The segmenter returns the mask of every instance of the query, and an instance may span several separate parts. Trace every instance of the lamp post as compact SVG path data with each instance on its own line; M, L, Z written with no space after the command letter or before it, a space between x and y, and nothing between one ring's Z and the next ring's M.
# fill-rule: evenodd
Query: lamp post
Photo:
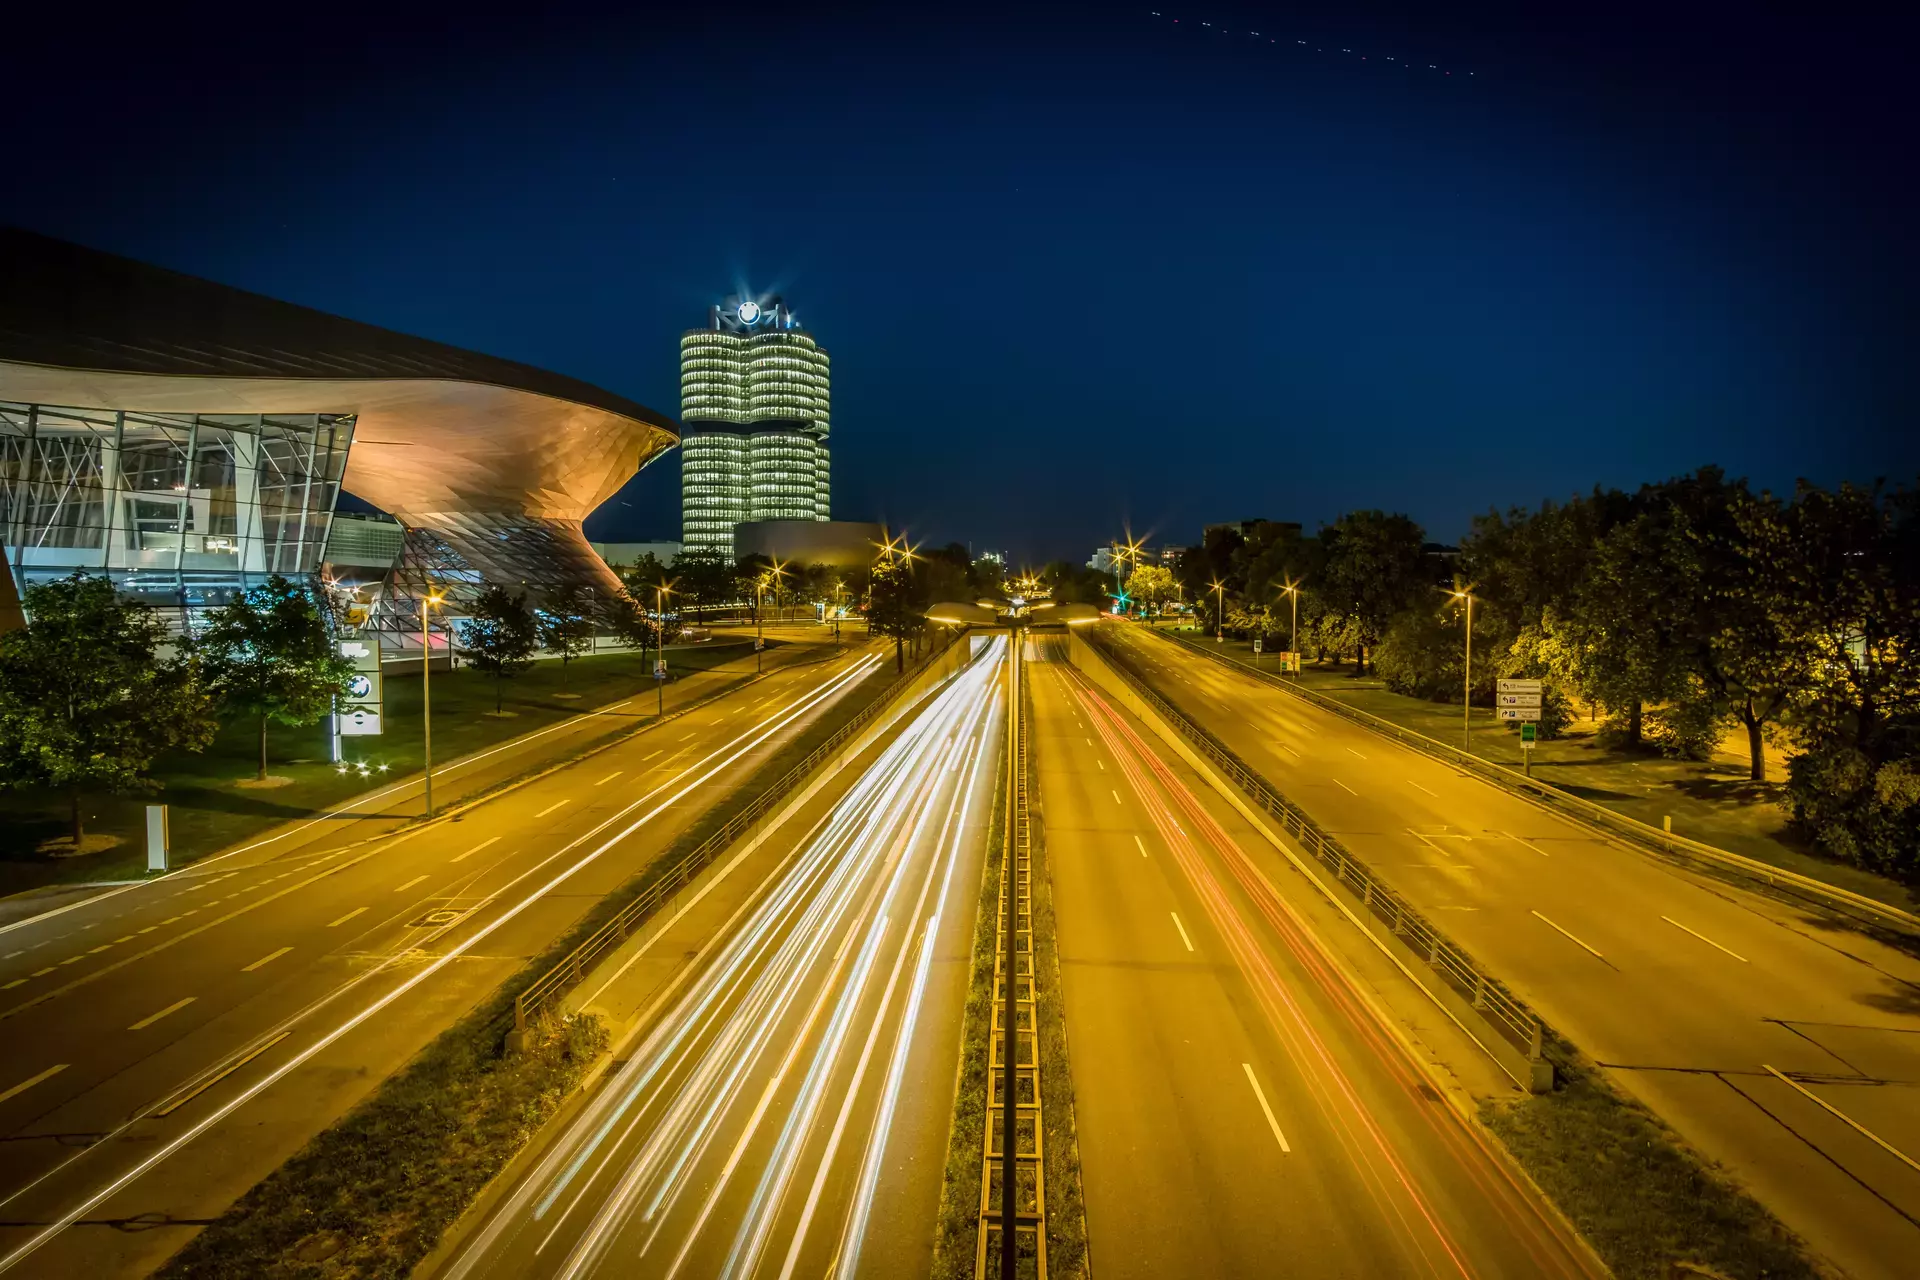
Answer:
M1292 665L1297 678L1300 659L1297 644L1297 613L1298 585L1290 581L1286 585L1284 589L1290 598L1291 608L1291 616L1289 638L1289 650L1292 655Z
M1216 643L1222 643L1224 639L1224 584L1217 579L1210 584L1216 592Z
M1465 636L1463 698L1463 749L1470 752L1471 646L1471 628L1473 599L1470 588L1456 589L1453 593L1454 597L1465 601Z
M670 590L666 583L661 583L656 585L656 641L657 663L655 673L657 692L657 719L662 718L664 714L664 597Z
M420 631L422 648L424 789L427 819L432 819L434 815L432 780L430 695L430 641L428 608L442 602L443 596L430 593L420 598L419 606Z

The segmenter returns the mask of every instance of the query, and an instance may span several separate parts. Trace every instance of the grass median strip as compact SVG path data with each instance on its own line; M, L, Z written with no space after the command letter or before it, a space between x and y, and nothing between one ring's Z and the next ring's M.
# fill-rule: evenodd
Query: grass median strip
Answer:
M1546 1045L1558 1079L1553 1092L1508 1103L1483 1103L1481 1118L1593 1247L1619 1280L1667 1280L1680 1262L1710 1269L1706 1274L1778 1280L1813 1280L1821 1274L1808 1259L1798 1238L1720 1170L1705 1161L1651 1113L1613 1088L1600 1071L1557 1036Z

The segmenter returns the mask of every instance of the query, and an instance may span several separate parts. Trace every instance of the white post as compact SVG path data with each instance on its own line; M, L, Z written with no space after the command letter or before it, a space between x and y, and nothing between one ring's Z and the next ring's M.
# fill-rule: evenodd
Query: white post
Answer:
M169 841L168 806L164 804L151 804L146 806L147 868L150 872L163 872L168 870Z

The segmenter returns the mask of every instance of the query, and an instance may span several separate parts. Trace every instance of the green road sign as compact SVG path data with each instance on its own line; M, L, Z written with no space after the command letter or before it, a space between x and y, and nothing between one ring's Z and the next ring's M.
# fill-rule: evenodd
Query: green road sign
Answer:
M1529 722L1521 723L1521 741L1524 748L1531 748L1536 740L1536 724Z

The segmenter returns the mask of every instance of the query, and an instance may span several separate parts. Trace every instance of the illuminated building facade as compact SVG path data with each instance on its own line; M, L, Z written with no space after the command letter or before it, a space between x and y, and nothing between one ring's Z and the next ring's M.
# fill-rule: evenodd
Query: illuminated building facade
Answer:
M686 550L734 554L733 530L740 522L831 519L829 435L830 367L828 352L796 324L782 299L774 299L732 298L711 308L708 327L686 332L681 341L683 544Z
M671 419L572 378L397 333L18 230L0 229L0 531L12 580L19 589L78 571L107 575L123 593L155 604L176 627L272 574L307 577L334 563L334 580L354 579L376 627L399 641L416 634L419 595L441 596L450 615L490 583L542 597L588 589L612 595L620 583L583 536L582 519L678 437ZM393 521L333 537L335 501L343 489L388 513Z

